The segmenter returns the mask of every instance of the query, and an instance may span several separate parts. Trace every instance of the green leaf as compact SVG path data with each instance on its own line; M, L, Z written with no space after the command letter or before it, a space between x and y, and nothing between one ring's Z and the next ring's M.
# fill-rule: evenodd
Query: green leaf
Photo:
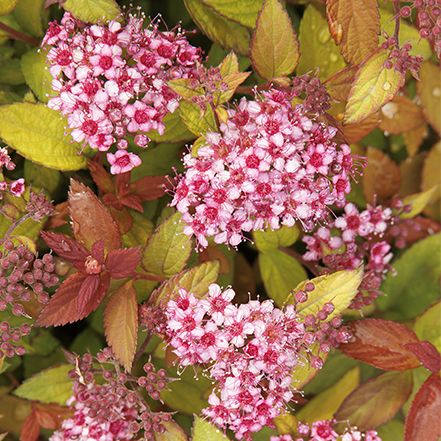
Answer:
M151 235L143 254L142 264L147 273L163 276L168 278L183 270L191 253L192 247L192 241L188 236L183 234L183 226L180 222L181 214L177 212L161 223L157 230Z
M394 419L383 425L377 429L378 434L383 440L392 441L402 441L404 438L404 423L395 419Z
M35 192L35 188L44 189L52 195L57 190L61 180L61 173L57 170L52 169L40 166L30 161L26 160L24 164L24 177L27 185L28 184L32 183Z
M154 230L154 226L151 220L146 217L142 214L136 211L131 210L131 214L133 218L133 225L131 229L126 234L122 236L122 240L123 246L129 248L133 248L139 245L145 245L148 239Z
M298 366L293 370L291 375L294 380L293 386L297 388L297 390L301 390L301 388L315 377L320 371L311 367L309 361L303 364ZM325 364L326 360L328 356L328 353L320 353L320 345L316 342L310 348L308 355L310 357L319 355L322 359Z
M155 432L155 441L188 441L189 437L183 428L178 425L172 418L169 422L162 422L166 430L162 433Z
M168 113L162 120L165 126L165 131L163 135L159 135L158 130L152 130L146 134L155 142L174 143L190 141L196 137L188 130L186 125L183 122L178 111L173 113Z
M184 0L186 8L193 20L202 31L210 39L218 44L223 48L232 49L237 53L241 55L248 55L250 37L247 28L233 21L223 17L205 4L200 0Z
M192 430L192 441L229 441L229 438L221 431L215 426L211 424L206 420L199 417L195 415L194 424Z
M383 65L390 55L388 51L380 49L367 58L360 65L354 81L352 85L350 94L343 121L343 124L354 124L362 121L377 111L388 102L393 99L398 91L405 84L405 77L394 69L385 69Z
M198 96L204 93L203 88L196 89L191 86L192 79L187 78L181 78L172 80L167 83L168 86L185 100L190 100L194 96Z
M335 73L345 68L346 63L338 48L330 34L328 24L326 20L318 10L314 6L309 5L304 14L300 25L299 40L301 57L295 74L300 75L316 71L318 68L318 77L323 81Z
M245 81L251 73L249 72L239 72L241 73L230 74L224 77L222 80L228 84L228 89L220 93L218 92L214 93L216 106L227 101L233 96L235 92L237 87Z
M251 42L250 55L253 67L261 78L268 80L275 77L288 75L292 73L298 64L300 55L298 41L289 16L279 0L266 0L259 14Z
M259 266L265 288L268 294L280 308L292 289L301 281L307 277L306 271L297 260L280 250L277 249L270 253L263 253L259 255Z
M202 117L201 114L200 107L190 102L182 101L181 100L179 108L179 114L188 129L198 137L208 132L217 132L217 127L215 118L211 107L208 107Z
M19 0L2 0L0 3L0 16L6 15L13 11L17 4Z
M441 273L441 232L418 242L404 252L399 259L391 262L398 275L394 276L389 272L380 288L387 296L380 296L377 300L377 306L382 311L392 311L400 314L401 320L414 318L428 307L439 299L440 288L439 281L439 276Z
M238 59L236 55L232 50L221 62L218 67L219 67L221 76L224 77L228 75L235 74L239 72L239 66Z
M56 403L61 405L65 405L68 398L73 394L72 389L73 381L67 376L72 367L70 364L64 364L58 366L52 367L41 372L24 381L14 392L16 396L30 400L35 400L44 403Z
M428 341L432 343L438 350L441 354L441 321L439 320L441 316L441 302L439 301L433 305L416 318L413 329L418 338L422 341Z
M21 96L13 92L1 91L0 92L0 106L6 104L11 104L14 102L19 101L23 98Z
M187 290L187 292L192 293L197 297L202 298L208 291L208 287L213 283L215 283L219 274L220 266L220 262L218 261L212 261L204 262L190 269L188 269L174 276L162 284L152 295L150 302L156 305L160 304L162 300L168 301L178 286Z
M412 208L410 212L403 212L400 216L401 219L413 218L419 214L424 210L426 206L431 200L433 195L435 195L437 190L439 189L440 184L438 184L425 191L415 194L404 197L403 200L404 205L410 205Z
M315 278L311 280L305 280L296 287L294 291L304 290L306 283L311 282L314 284L315 288L312 292L308 292L308 298L306 302L299 305L297 312L303 316L310 314L316 314L318 310L321 310L325 302L332 302L335 307L334 312L327 317L327 322L347 308L357 293L358 289L363 277L363 266L351 271L340 271Z
M269 229L262 231L257 230L253 232L254 241L259 251L265 253L269 253L274 251L280 247L288 247L295 243L299 237L300 231L296 224L295 226L289 227L282 226L280 229L274 230Z
M121 12L117 3L113 0L67 0L61 5L65 10L71 12L74 17L86 23L92 23L96 24L99 22L105 22L109 20L114 20Z
M258 14L262 7L263 0L241 0L239 3L235 0L203 0L203 3L209 6L219 14L242 25L251 29L255 27Z
M25 32L27 34L37 38L41 38L44 34L44 31L42 25L42 19L43 7L45 0L20 0L17 5L13 12L15 18L20 26Z
M138 319L138 306L136 298L136 292L133 284L133 280L130 280L111 295L106 304L104 312L104 321L105 333L107 341L116 356L125 368L127 372L130 372L134 355L136 350L137 341Z
M17 103L10 105L0 106L0 135L6 143L27 159L50 168L63 171L77 170L86 168L86 157L78 155L78 143L71 144L71 137L65 135L65 120L61 120L59 114L41 104L21 103Z
M50 74L47 68L46 59L41 49L36 50L32 50L24 54L21 59L21 70L24 76L26 83L32 90L41 102L47 103L50 97L57 95L57 93L51 89L51 82L53 78Z
M20 85L25 83L25 79L22 73L20 65L20 60L16 58L7 61L2 63L0 67L0 83L6 84L11 86L15 86Z

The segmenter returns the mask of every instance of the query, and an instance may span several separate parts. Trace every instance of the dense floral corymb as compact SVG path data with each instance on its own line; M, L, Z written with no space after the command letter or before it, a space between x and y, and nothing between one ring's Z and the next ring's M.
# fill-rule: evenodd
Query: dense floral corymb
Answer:
M191 74L200 58L199 50L189 44L181 30L160 32L157 23L143 29L143 18L130 16L125 27L115 20L105 25L87 26L73 17L70 13L65 13L60 25L52 22L43 40L42 46L52 46L46 56L50 66L49 70L53 77L52 87L59 95L50 99L48 106L67 117L73 140L104 152L109 150L115 143L118 150L115 154L109 152L107 156L113 174L123 173L141 164L139 157L126 151L128 147L127 135L133 136L136 144L141 147L146 147L149 140L144 134L155 128L162 135L165 129L162 119L166 114L177 110L179 97L166 84L170 79L186 78Z
M197 150L197 157L189 153L184 159L186 173L176 186L172 204L183 214L182 218L185 223L184 234L194 234L202 248L208 245L207 237L214 236L215 243L226 243L236 247L242 240L244 232L266 228L278 229L281 225L292 226L298 219L307 230L312 230L316 222L324 220L331 204L344 205L346 195L351 189L349 178L353 173L353 160L349 146L345 145L338 146L333 140L337 130L307 116L302 105L292 106L290 93L273 90L262 93L256 102L242 99L236 107L228 111L228 121L220 126L220 133L206 133L206 144Z

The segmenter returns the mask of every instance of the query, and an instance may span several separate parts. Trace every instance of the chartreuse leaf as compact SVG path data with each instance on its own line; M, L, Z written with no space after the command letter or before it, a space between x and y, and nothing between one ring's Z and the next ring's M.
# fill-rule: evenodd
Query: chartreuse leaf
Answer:
M413 329L418 338L422 341L428 341L432 343L438 350L441 354L441 322L439 319L441 316L441 302L439 301L433 305L416 318Z
M228 75L235 74L239 72L239 64L238 59L236 55L232 50L221 62L218 66L220 70L220 74L224 77Z
M51 89L51 82L53 78L50 74L47 68L46 59L44 55L45 51L40 49L41 50L32 50L24 54L21 59L21 70L24 76L26 83L32 90L41 102L47 103L50 97L55 96L57 93Z
M307 276L306 272L298 261L281 250L277 249L269 253L261 253L259 256L259 266L265 288L268 294L275 302L278 306L282 306L290 292L300 281L304 280Z
M25 83L25 79L22 73L20 65L20 60L16 58L3 62L0 68L0 74L1 82L8 85L13 86L21 85Z
M292 413L286 412L273 419L273 422L279 435L288 434L288 433L294 436L298 434L297 433L298 420Z
M16 150L25 158L47 167L63 171L79 170L86 168L86 157L78 155L78 144L70 144L71 137L65 135L65 121L60 119L59 114L41 104L21 103L16 103L11 105L0 106L0 135L6 143Z
M179 114L187 128L198 137L208 132L213 132L217 131L216 125L216 121L211 107L208 107L203 115L201 115L201 111L199 107L191 102L181 101L179 108Z
M184 0L186 8L193 20L202 31L206 35L213 41L220 45L223 48L232 49L237 53L241 55L248 55L250 36L247 28L233 21L226 18L219 14L213 9L200 0Z
M292 371L291 375L294 380L293 385L295 387L299 390L306 384L314 378L320 371L311 367L309 361L305 361L304 363L299 365ZM308 354L311 358L319 355L325 363L329 353L321 353L320 348L318 343L314 343L310 350Z
M433 186L438 185L437 190L433 196L431 201L425 209L423 214L439 222L441 215L441 141L439 141L431 148L424 160L422 171L422 175L421 190L428 190Z
M318 420L324 420L331 419L340 406L344 399L359 385L360 379L360 370L359 366L356 366L350 370L339 380L331 387L319 393L304 406L300 411L296 412L296 416L300 421L309 423L310 424Z
M61 178L61 173L57 170L52 169L40 166L30 161L26 160L24 166L24 177L27 184L32 183L33 188L44 189L52 195L58 188Z
M250 55L253 67L261 78L268 80L275 77L282 76L286 76L292 73L298 64L300 55L298 41L289 16L279 0L266 0L259 14L251 42Z
M309 5L304 14L300 25L299 40L301 57L296 72L297 75L314 72L318 69L318 78L324 80L345 67L346 63L337 46L331 36L327 22L320 12L314 6Z
M34 37L40 38L44 35L44 31L42 25L42 19L43 7L45 0L20 0L13 12L15 18L22 29L28 34Z
M113 0L67 0L61 5L65 10L71 12L74 17L86 23L97 23L100 21L104 22L108 20L113 20L121 13L120 9L117 3Z
M155 433L155 441L188 441L189 437L183 428L176 423L172 418L169 422L163 422L165 429L164 433Z
M427 121L436 132L440 135L441 133L441 75L438 66L431 62L422 63L420 71L418 73L421 81L416 83L417 92L423 109L423 113Z
M255 27L258 14L262 7L263 0L241 0L239 3L235 0L203 0L203 3L212 8L219 14L225 17L251 29Z
M149 138L156 142L173 143L183 142L188 141L195 138L194 134L189 131L187 127L183 122L179 114L176 110L174 113L168 113L162 120L165 126L165 131L163 135L159 135L158 131L156 129L149 132L148 133Z
M377 306L382 311L391 311L400 315L401 320L414 318L428 307L439 299L440 288L438 279L441 272L441 233L428 237L418 242L404 252L399 259L392 262L392 264L397 273L395 278L389 273L380 288L387 296L380 296L377 300Z
M130 280L111 295L106 304L104 312L104 321L105 333L107 341L116 356L128 372L131 370L132 363L137 343L138 317L138 306L136 298L136 292L134 288L133 280Z
M19 0L2 0L4 1L0 2L0 16L6 15L13 11L17 4Z
M253 232L254 241L259 251L265 253L271 252L275 251L278 247L288 247L295 243L299 237L300 231L296 224L295 226L289 227L283 227L277 230L273 230L269 229L262 231L257 230Z
M142 264L147 272L153 274L163 276L168 278L183 270L191 253L192 247L192 241L188 236L183 234L183 226L180 222L181 214L177 212L162 222L156 231L150 236L146 247L143 254Z
M352 64L359 64L373 51L378 47L378 36L380 29L378 6L377 0L328 0L326 3L326 8L328 20L333 27L339 27L341 31L337 40L341 52L347 61Z
M229 100L234 94L237 87L247 79L251 72L240 72L238 73L226 75L222 80L228 84L228 89L220 93L218 91L214 94L216 98L215 99L216 105L221 104ZM217 107L216 110L219 116L219 112L224 112L224 117L219 117L224 123L228 119L228 115L225 110L225 109L221 107Z
M153 222L142 214L136 211L132 210L131 214L133 218L133 225L131 229L127 233L122 236L122 240L123 246L128 248L135 247L139 245L145 246L149 237L152 233L154 229Z
M200 88L196 89L191 86L191 79L187 78L178 78L180 79L175 79L168 82L167 85L175 92L180 95L183 99L188 101L194 96L198 96L204 93L204 89L200 87Z
M315 288L312 292L308 292L308 298L306 302L299 305L297 312L302 315L315 314L322 309L325 302L332 302L335 307L335 311L328 316L327 321L339 314L347 308L352 300L358 292L358 287L363 279L363 266L351 271L340 271L330 274L320 276L311 280L306 280L302 282L295 288L294 292L300 290L304 290L307 282L312 282ZM291 298L286 301L291 301Z
M344 124L354 124L363 120L374 113L389 101L393 99L400 88L404 85L405 77L394 69L385 69L383 65L390 53L381 49L376 51L366 58L360 65L354 81L352 85L350 94L343 121Z
M195 415L194 424L192 430L192 441L229 441L229 438L224 435L223 431L219 431L219 429L206 420L199 417L200 416Z
M404 197L403 200L404 205L410 205L412 208L410 212L403 212L400 216L401 219L413 218L419 214L424 210L426 206L439 189L440 184L436 184L428 190L415 194Z
M404 423L395 419L392 420L376 429L381 439L391 441L402 441L404 438Z
M41 372L24 381L18 388L14 390L14 395L30 400L35 400L44 403L57 403L61 405L65 405L67 400L72 394L72 388L73 382L68 376L69 371L72 369L72 365L68 364L64 364L58 366L52 367Z

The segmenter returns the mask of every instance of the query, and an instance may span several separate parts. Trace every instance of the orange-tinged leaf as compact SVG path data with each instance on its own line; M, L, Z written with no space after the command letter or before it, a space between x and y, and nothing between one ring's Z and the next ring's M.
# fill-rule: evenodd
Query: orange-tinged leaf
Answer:
M403 95L397 95L393 100L385 104L381 109L382 120L380 124L380 129L393 135L397 135L415 129L424 124L424 118L421 110L415 102Z
M405 432L404 441L437 441L439 436L441 436L441 380L439 374L433 373L423 384L415 396L409 409L405 424Z
M113 207L109 207L112 217L117 225L121 235L127 234L132 228L134 222L131 214L125 206L121 211L120 211Z
M138 196L142 201L148 201L156 199L164 195L165 193L165 187L168 183L167 179L163 176L146 176L142 178L137 180L130 184L128 189L130 194Z
M298 41L290 19L286 11L279 0L266 0L257 18L256 25L251 42L250 55L253 67L262 78L268 80L274 77L288 75L293 72L297 65L300 57Z
M78 293L78 298L77 302L78 314L82 314L85 310L90 301L96 292L100 284L100 276L97 274L93 274L91 275L87 275L82 284Z
M413 383L411 371L403 372L385 372L376 377L365 382L351 393L344 401L334 416L337 420L349 420L351 424L356 426L363 431L374 429L392 419L396 413L408 399L412 391Z
M441 355L433 344L428 341L422 341L417 343L409 343L405 345L405 348L412 352L420 361L423 366L430 371L436 373L441 370Z
M379 150L372 147L367 147L367 158L368 164L363 171L363 195L368 203L373 204L374 200L374 195L377 195L377 200L384 200L397 193L401 186L401 174L398 165L386 154Z
M405 77L393 69L386 69L382 66L389 56L388 52L380 49L373 53L360 64L355 80L352 85L345 113L344 124L352 124L361 121L377 111L388 102L393 99L400 88L404 85Z
M441 73L438 66L430 62L426 62L421 65L421 68L418 73L421 81L416 83L417 90L423 110L424 115L427 121L438 134L441 135Z
M346 325L353 336L349 343L339 345L339 349L348 357L365 362L381 369L388 370L406 370L415 368L420 366L419 360L409 351L403 346L408 343L418 343L419 341L415 333L405 326L395 322L368 318L368 319L352 321Z
M333 100L341 102L345 102L348 100L352 84L358 71L359 65L347 67L339 71L334 74L329 78L324 83L327 88L327 90Z
M68 418L72 418L74 414L74 410L73 408L53 403L46 403L34 402L33 405L36 411L41 411L50 415L55 421L57 427L60 427L63 420ZM42 425L43 420L41 424L43 428L48 428Z
M440 222L441 212L440 205L441 207L441 140L433 146L427 155L424 161L422 172L421 190L428 190L434 186L438 185L437 189L432 197L431 201L424 211L424 214L437 221Z
M358 142L366 136L380 124L381 117L378 111L360 122L355 124L347 125L343 126L342 129L346 136L348 144L353 144Z
M106 269L110 272L110 276L114 279L121 279L130 276L139 264L140 260L140 254L141 246L137 246L139 247L126 249L112 250L109 252L105 263Z
M340 47L340 51L348 63L353 64L359 64L373 51L378 47L380 27L380 18L377 0L326 0L326 7L328 22L330 26L331 34L336 42Z
M35 409L34 410L34 414L36 418L38 423L42 428L50 430L55 430L57 427L57 423L55 419L52 414L43 410Z
M106 193L115 193L116 189L112 178L110 174L105 170L103 166L100 165L94 161L88 161L88 167L93 179L99 188Z
M136 293L133 280L127 282L114 293L111 296L107 302L104 312L104 321L105 333L108 344L112 347L113 352L128 372L131 370L132 363L137 343L138 317L138 305L136 299Z
M36 441L39 436L40 432L40 426L34 413L31 413L24 421L21 429L20 436L20 441Z
M407 152L409 156L414 156L418 151L424 140L428 135L428 127L425 123L414 129L404 132L402 135L406 148Z
M104 239L104 247L106 251L113 249L117 249L121 247L121 239L118 227L105 207L91 190L83 184L72 179L68 198L69 204L69 213L71 220L73 234L77 240L90 250L95 242Z

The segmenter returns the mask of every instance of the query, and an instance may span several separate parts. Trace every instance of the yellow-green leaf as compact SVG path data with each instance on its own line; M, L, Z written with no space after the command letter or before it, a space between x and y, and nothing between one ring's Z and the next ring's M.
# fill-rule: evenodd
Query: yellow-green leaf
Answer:
M297 366L293 371L291 375L294 381L292 385L299 390L316 376L319 370L312 368L308 360L302 365ZM309 354L308 352L309 357L317 356L318 354L322 359L324 363L328 357L328 353L321 353L319 347L320 346L316 341L311 348Z
M439 189L440 184L437 184L428 190L412 195L406 196L403 200L404 205L410 205L412 208L410 212L403 212L399 217L403 219L412 218L416 216L421 213L429 202Z
M181 427L172 419L170 421L166 422L163 421L161 424L163 424L166 430L162 433L156 432L155 435L155 441L188 441L189 438L185 430Z
M59 114L41 104L21 103L17 103L10 105L0 106L0 135L6 143L16 150L23 156L28 159L47 167L63 171L77 170L86 168L86 157L78 155L78 143L71 144L71 137L65 134L65 120L61 120Z
M19 0L2 0L0 3L0 16L6 15L13 11L17 4Z
M288 434L288 433L294 436L297 434L298 419L292 414L288 412L286 412L272 420L279 435Z
M441 135L441 74L438 66L430 62L426 62L421 65L421 69L418 73L421 81L416 84L418 96L420 98L423 109L423 113L427 121L438 134Z
M183 226L180 222L181 214L177 212L165 220L149 238L148 242L143 254L142 264L147 272L153 274L163 276L169 278L184 269L192 249L192 241L187 235L183 234Z
M437 190L432 197L432 200L424 210L424 214L439 222L441 215L441 142L437 142L431 149L425 158L422 170L421 190L428 190L432 187L438 185Z
M357 293L358 289L363 277L363 266L351 271L340 271L330 274L317 277L311 280L305 280L296 287L294 291L303 290L307 282L312 282L315 288L312 292L308 292L308 298L305 303L299 304L298 313L303 316L310 314L315 314L322 309L324 303L332 302L335 307L334 312L328 316L327 321L339 314L347 308Z
M239 64L238 59L236 55L232 50L222 61L219 65L220 73L222 77L224 77L231 74L235 74L239 72Z
M259 256L259 266L265 288L268 294L280 308L290 292L300 281L304 280L307 276L306 272L302 266L297 260L280 250L277 249L270 253L261 253Z
M14 392L14 395L25 399L38 401L44 403L56 403L61 405L65 405L68 398L70 398L73 394L72 389L73 381L67 376L72 367L70 364L64 364L58 366L52 367L41 372L24 381Z
M237 87L247 79L251 72L241 72L239 73L231 74L227 75L223 78L223 82L226 82L228 85L228 89L220 93L218 92L214 93L216 105L221 104L229 100L234 94ZM223 109L219 107L215 110L218 111ZM219 97L216 99L217 95Z
M298 41L289 16L279 0L266 0L259 14L251 42L250 55L253 67L262 78L268 80L274 77L290 75L298 64L300 55Z
M24 166L24 177L27 184L32 183L33 189L43 189L47 191L51 195L57 190L61 179L61 173L57 170L51 169L46 167L42 167L30 161L26 160Z
M179 108L179 114L185 124L190 131L199 137L199 136L211 131L215 132L217 131L215 118L211 107L207 107L207 109L201 118L201 113L200 108L196 105L192 103L181 100Z
M189 131L186 126L183 122L180 116L178 110L173 113L168 113L162 120L165 126L165 131L163 135L160 135L156 129L149 132L147 134L149 138L156 142L167 143L172 143L185 142L194 139L194 134Z
M196 89L191 86L192 80L187 78L178 78L180 79L175 79L168 82L167 85L184 99L189 101L191 97L200 95L204 93L204 91L202 88Z
M206 420L199 417L195 415L194 423L192 430L192 441L229 441L228 437L224 435L223 431L221 431L215 426Z
M232 49L237 53L241 55L248 55L250 36L247 28L239 24L220 15L216 11L209 7L200 0L184 0L186 8L193 20L202 31L206 35L213 41L223 48Z
M295 74L300 75L312 72L313 74L318 68L318 78L324 80L345 67L346 63L337 46L331 36L327 22L320 12L314 6L309 5L305 12L300 25L299 40L301 57Z
M212 8L218 13L223 16L240 24L249 28L254 28L255 26L258 13L261 9L263 0L242 0L239 2L236 0L203 0L203 3Z
M7 61L3 61L0 67L0 75L1 83L6 84L10 86L14 86L21 85L25 83L25 79L22 73L20 65L20 60L16 58Z
M13 12L15 18L22 29L25 30L25 33L34 37L40 38L44 35L44 31L42 25L42 19L43 7L45 0L19 0L19 1Z
M266 253L274 251L280 247L288 247L295 243L300 233L300 229L295 225L291 227L283 227L277 230L273 230L269 229L262 231L257 230L253 232L254 241L259 251Z
M386 69L382 66L389 56L389 52L382 50L378 50L366 59L359 67L355 80L352 85L350 94L343 121L344 124L353 124L362 121L378 110L388 102L393 99L400 88L404 85L405 77L400 73L393 69Z
M441 316L441 302L439 301L431 306L419 316L415 320L413 330L417 336L421 341L428 341L432 343L438 350L441 354L441 322L439 319Z
M145 246L149 237L153 233L154 227L152 221L142 214L134 210L130 212L133 219L133 225L131 229L125 234L121 237L123 246L128 248L135 247L139 245Z
M104 310L104 321L105 333L107 341L116 356L128 372L131 370L133 358L136 350L138 323L138 306L136 298L136 292L134 288L133 280L130 280L109 297Z
M86 23L93 23L104 22L115 19L121 12L117 3L113 0L67 0L61 5L65 10L71 12L74 17Z

